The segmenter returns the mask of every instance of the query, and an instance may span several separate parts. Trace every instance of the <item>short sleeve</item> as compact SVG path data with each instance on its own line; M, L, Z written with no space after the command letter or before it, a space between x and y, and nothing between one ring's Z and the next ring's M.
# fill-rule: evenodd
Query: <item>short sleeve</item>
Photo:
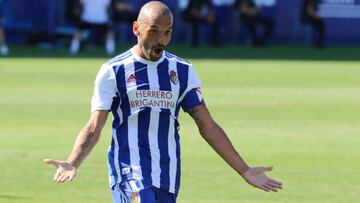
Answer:
M91 112L93 112L99 110L110 110L112 105L113 99L116 95L116 80L115 75L110 66L106 64L103 64L101 68L96 77L94 88L94 90L91 102Z
M191 108L199 105L203 103L203 98L201 90L201 81L195 71L192 66L189 66L188 84L186 89L184 93L184 96L181 102L181 107L182 107L184 111L186 111Z

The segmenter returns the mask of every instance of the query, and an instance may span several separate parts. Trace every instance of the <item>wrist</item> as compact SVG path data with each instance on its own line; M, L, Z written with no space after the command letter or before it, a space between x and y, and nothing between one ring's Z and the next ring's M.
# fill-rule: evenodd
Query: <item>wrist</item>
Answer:
M239 175L243 176L250 167L247 165L243 166L238 170Z
M77 166L76 161L71 160L67 160L66 162L76 169L78 168L78 164Z

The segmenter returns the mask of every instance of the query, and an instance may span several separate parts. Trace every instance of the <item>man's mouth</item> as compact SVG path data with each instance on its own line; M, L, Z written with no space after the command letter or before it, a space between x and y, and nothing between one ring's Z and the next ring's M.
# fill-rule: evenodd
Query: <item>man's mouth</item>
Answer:
M160 53L165 49L162 47L158 47L154 49L154 52L158 55L162 54Z

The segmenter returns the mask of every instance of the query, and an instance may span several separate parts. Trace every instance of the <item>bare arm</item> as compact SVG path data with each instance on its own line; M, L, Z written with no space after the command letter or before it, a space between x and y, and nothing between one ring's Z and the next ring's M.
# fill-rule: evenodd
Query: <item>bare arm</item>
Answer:
M272 191L276 192L277 190L282 188L282 183L273 179L269 178L265 175L265 171L271 171L273 167L249 167L245 161L241 157L237 152L231 143L223 129L213 120L205 104L200 105L195 107L188 110L188 112L192 117L196 123L202 136L207 142L228 164L250 184L256 187L265 191Z
M90 153L98 141L101 133L101 131L105 124L108 115L108 111L96 111L91 114L91 116L89 120L80 132L76 140L71 153L66 161L47 159L44 160L45 163L55 165L58 169L54 177L54 181L60 183L64 182L67 179L71 181L76 175L76 169L80 166L83 161Z
M214 121L210 115L208 110L204 104L201 105L190 109L189 108L188 112L192 117L195 121L199 129L199 131L202 136L207 142L226 162L236 171L241 175L245 173L249 168L249 167L240 156L236 151L222 128Z
M96 111L91 114L91 116L89 120L80 132L76 140L72 151L67 161L72 165L77 168L79 167L83 160L87 157L98 141L101 133L101 131L105 124L107 119L108 113L108 111Z

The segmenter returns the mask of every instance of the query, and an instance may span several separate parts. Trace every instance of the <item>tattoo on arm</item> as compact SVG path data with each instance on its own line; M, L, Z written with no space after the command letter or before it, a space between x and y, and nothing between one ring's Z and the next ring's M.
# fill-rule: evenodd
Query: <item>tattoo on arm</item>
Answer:
M72 164L78 166L82 161L85 158L86 152L88 148L92 143L93 141L93 137L94 139L95 135L94 133L90 133L85 141L81 146L81 150L80 150L79 154L73 162Z
M190 108L188 111L188 112L193 119L197 122L199 120L198 115L199 114L197 114L199 110L195 107L194 108Z

